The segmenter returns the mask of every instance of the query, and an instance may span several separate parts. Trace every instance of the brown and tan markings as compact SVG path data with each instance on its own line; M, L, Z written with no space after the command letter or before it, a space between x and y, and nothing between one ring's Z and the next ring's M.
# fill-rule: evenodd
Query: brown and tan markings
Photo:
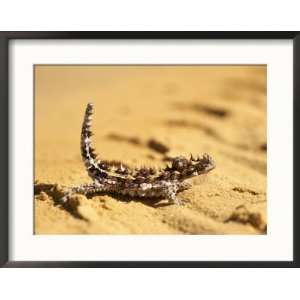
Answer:
M215 168L215 163L209 155L205 154L201 157L194 158L192 155L189 159L182 156L171 159L171 165L167 165L163 168L158 170L150 167L136 168L130 168L120 162L100 160L96 154L91 141L92 132L91 129L93 113L93 104L89 103L86 109L81 132L81 155L89 176L93 182L89 184L85 184L70 188L69 192L61 199L64 202L68 201L70 195L77 193L87 195L92 195L105 192L110 193L114 193L132 197L167 198L170 203L181 204L181 202L176 196L176 194L191 187L185 180L195 176L205 174Z

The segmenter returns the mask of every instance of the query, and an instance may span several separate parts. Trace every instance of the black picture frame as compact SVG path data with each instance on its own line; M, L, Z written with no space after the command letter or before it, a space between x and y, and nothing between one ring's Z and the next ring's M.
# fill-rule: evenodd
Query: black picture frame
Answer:
M273 267L300 267L300 253L299 246L300 236L299 225L300 219L299 192L299 188L297 184L297 174L299 166L299 159L297 155L294 155L293 160L294 167L293 176L294 185L293 198L293 214L294 218L293 229L293 261L187 261L85 261L10 261L9 256L9 218L11 217L9 213L9 154L10 154L9 143L9 41L17 39L148 39L175 39L179 40L194 39L252 39L271 40L285 39L293 40L293 65L294 69L293 80L294 87L293 96L294 121L293 150L295 154L299 153L299 139L296 134L299 123L297 116L297 112L299 112L300 84L300 33L296 31L283 32L175 32L113 32L0 32L0 130L1 134L0 161L0 177L1 181L0 198L0 266L5 267L121 267L132 268L148 267L152 268L161 267L213 267Z

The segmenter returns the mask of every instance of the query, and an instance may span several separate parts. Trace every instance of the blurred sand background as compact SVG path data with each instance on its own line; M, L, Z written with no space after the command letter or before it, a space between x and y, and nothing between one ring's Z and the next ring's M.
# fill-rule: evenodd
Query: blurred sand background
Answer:
M266 90L267 70L265 66L35 66L35 177L37 184L35 191L35 234L261 234L267 231L266 208ZM149 165L158 167L163 165L166 156L210 153L218 166L209 174L191 179L192 188L177 195L188 202L183 206L167 205L166 201L130 199L123 201L111 195L96 196L90 199L83 196L75 197L70 205L63 207L57 204L56 185L75 185L91 182L81 160L80 151L80 134L85 106L90 101L94 102L93 141L100 159L119 160L131 166ZM163 144L170 150L163 154L148 145L150 140Z

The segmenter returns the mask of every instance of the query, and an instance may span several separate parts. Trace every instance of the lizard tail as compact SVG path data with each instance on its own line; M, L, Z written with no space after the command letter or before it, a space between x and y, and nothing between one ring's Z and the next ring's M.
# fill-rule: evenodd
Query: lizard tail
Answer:
M88 168L93 166L96 164L96 160L97 154L96 155L95 150L92 146L92 143L91 139L92 133L91 129L93 113L93 105L92 103L88 103L85 113L84 118L82 125L81 138L81 155L86 167Z
M94 180L101 181L102 179L107 177L107 174L110 170L109 164L105 162L98 159L95 150L92 146L91 136L93 135L91 129L93 113L93 104L89 102L86 108L84 119L82 124L81 139L81 156L90 177Z

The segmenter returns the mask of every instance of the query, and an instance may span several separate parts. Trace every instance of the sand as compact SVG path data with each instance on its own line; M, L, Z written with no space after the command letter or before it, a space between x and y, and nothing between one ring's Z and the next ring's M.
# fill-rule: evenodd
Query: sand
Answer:
M267 230L266 161L266 66L154 66L150 67L124 66L35 66L35 177L36 181L34 202L35 216L34 224L35 234L265 234ZM120 199L113 195L98 195L90 199L76 194L67 206L58 205L61 187L91 182L81 160L80 151L80 133L84 110L89 100L94 103L93 141L100 158L125 162L131 166L149 165L159 167L164 165L166 157L208 153L216 160L216 169L206 175L191 179L192 188L179 194L178 197L186 201L185 206L169 205L166 200L140 199Z

